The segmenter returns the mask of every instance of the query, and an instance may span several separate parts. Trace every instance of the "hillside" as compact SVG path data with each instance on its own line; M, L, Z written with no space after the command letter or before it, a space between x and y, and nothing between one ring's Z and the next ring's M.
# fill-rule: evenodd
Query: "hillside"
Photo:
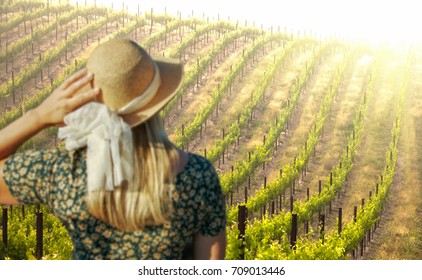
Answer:
M212 161L218 173L226 197L228 216L227 259L422 259L422 208L421 131L422 82L418 78L422 73L422 51L417 48L400 49L387 45L374 46L347 42L334 38L317 38L310 34L294 34L275 28L265 30L239 23L235 24L223 20L215 21L147 12L135 14L103 8L36 2L12 1L13 4L0 6L0 129L41 102L70 74L83 67L91 49L110 38L123 37L135 40L153 55L180 58L185 64L184 82L175 99L162 111L163 123L171 139L181 148L202 155ZM8 244L0 243L0 258L41 258L36 252L35 212L41 211L35 207L8 208ZM44 219L44 259L70 259L71 244L66 232L43 205ZM52 148L60 144L56 137L58 129L49 129L25 144L21 149ZM248 207L247 223L238 220L239 204ZM33 229L21 234L24 223ZM245 226L245 232L240 234L238 226Z

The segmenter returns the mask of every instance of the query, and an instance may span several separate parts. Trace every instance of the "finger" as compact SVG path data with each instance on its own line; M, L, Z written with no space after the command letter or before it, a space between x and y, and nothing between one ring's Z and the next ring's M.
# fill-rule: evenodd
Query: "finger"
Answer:
M60 127L64 127L66 124L63 122L59 122L61 123L57 123L56 126L60 128Z
M91 90L73 97L67 100L67 107L69 111L72 111L89 102L94 100L97 95L99 94L100 90L99 88L96 88Z
M61 89L63 90L67 89L70 85L82 77L86 75L88 69L84 68L78 71L73 74L68 78L61 84Z
M89 74L82 77L75 81L71 84L68 87L65 91L64 97L71 97L80 90L92 81L93 77L94 77L92 73L89 73Z
M62 83L60 87L64 90L66 89L72 84L76 81L83 77L87 74L87 69L85 68L78 71L73 74Z

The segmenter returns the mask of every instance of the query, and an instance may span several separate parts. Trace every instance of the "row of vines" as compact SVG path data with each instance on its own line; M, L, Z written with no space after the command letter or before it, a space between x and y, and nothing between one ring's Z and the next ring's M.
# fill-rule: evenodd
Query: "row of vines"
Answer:
M390 50L376 51L358 44L348 44L332 38L324 40L278 30L265 30L224 21L212 22L197 18L157 14L151 11L133 13L97 6L73 6L65 2L52 4L48 1L16 1L0 3L0 130L28 111L37 106L69 76L85 66L90 50L100 43L112 38L126 37L135 40L153 55L180 58L185 64L184 81L176 96L162 111L163 122L171 138L178 147L203 155L213 163L219 174L227 205L227 259L344 259L356 256L356 251L377 226L396 171L403 101L406 97L412 66L412 52L406 57L400 67L402 84L396 106L394 120L388 128L391 132L391 140L386 147L383 170L374 193L356 209L353 218L344 221L339 208L333 231L325 228L325 215L329 207L331 214L333 203L340 203L362 142L368 133L365 126L369 118L368 103L377 98L378 84L383 83L379 73L388 61ZM3 217L0 225L3 235L0 244L0 259L67 259L71 258L72 244L66 231L46 206L15 207L3 206ZM350 107L351 116L347 121L347 128L336 136L341 144L333 163L318 162L318 147L325 147L325 128L338 116L333 113L342 101L341 93L362 59L369 57L359 96ZM20 150L35 148L50 148L60 145L56 137L57 129L51 128L23 145ZM327 166L319 182L319 189L315 193L306 186L306 176L313 171L310 167L312 162ZM38 250L40 240L36 219L43 214L42 253ZM301 145L293 144L294 135L300 135ZM312 110L307 120L304 116L307 109ZM287 155L289 148L294 151Z

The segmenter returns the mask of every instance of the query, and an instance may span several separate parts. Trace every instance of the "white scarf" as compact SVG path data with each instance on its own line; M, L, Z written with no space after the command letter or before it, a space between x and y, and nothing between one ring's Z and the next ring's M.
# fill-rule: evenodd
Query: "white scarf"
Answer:
M92 191L99 190L104 188L110 191L119 186L126 180L130 182L134 174L133 167L134 162L132 132L131 128L128 124L124 122L120 115L127 115L139 109L149 102L155 95L161 84L159 69L157 64L153 61L154 67L154 76L150 84L141 95L134 99L122 108L116 111L109 109L106 105L95 102L88 103L64 117L64 121L67 126L59 129L58 136L61 139L65 139L66 149L69 150L76 149L87 146L87 162L88 184L88 191Z
M110 110L107 106L95 102L91 102L68 114L64 119L66 126L59 129L58 136L61 139L65 139L66 149L71 150L87 146L87 160L88 192L99 190L104 188L109 191L122 184L126 180L130 182L133 176L133 150L132 131L129 125L114 111Z

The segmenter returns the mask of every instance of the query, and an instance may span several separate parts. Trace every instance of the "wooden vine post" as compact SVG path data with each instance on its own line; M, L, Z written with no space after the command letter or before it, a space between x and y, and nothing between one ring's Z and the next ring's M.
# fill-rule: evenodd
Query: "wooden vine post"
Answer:
M7 247L8 235L8 210L4 205L2 208L2 241L5 247Z
M15 91L15 79L14 70L12 70L12 87L13 101L14 105L16 101L15 98L16 100Z
M245 205L239 205L238 208L238 228L239 232L238 239L242 241L242 244L240 248L242 253L239 255L240 259L244 260L244 244L245 236L246 222L247 210Z
M338 233L341 234L342 230L342 208L339 208L338 211Z
M297 241L298 223L298 218L297 214L292 214L292 224L290 240L290 246L294 251L295 249L296 241Z
M321 238L323 242L324 241L325 229L325 216L323 213L322 216L321 214L319 218L320 228L320 240Z
M43 253L43 214L41 210L40 205L37 205L36 216L36 257L38 260L42 259Z

